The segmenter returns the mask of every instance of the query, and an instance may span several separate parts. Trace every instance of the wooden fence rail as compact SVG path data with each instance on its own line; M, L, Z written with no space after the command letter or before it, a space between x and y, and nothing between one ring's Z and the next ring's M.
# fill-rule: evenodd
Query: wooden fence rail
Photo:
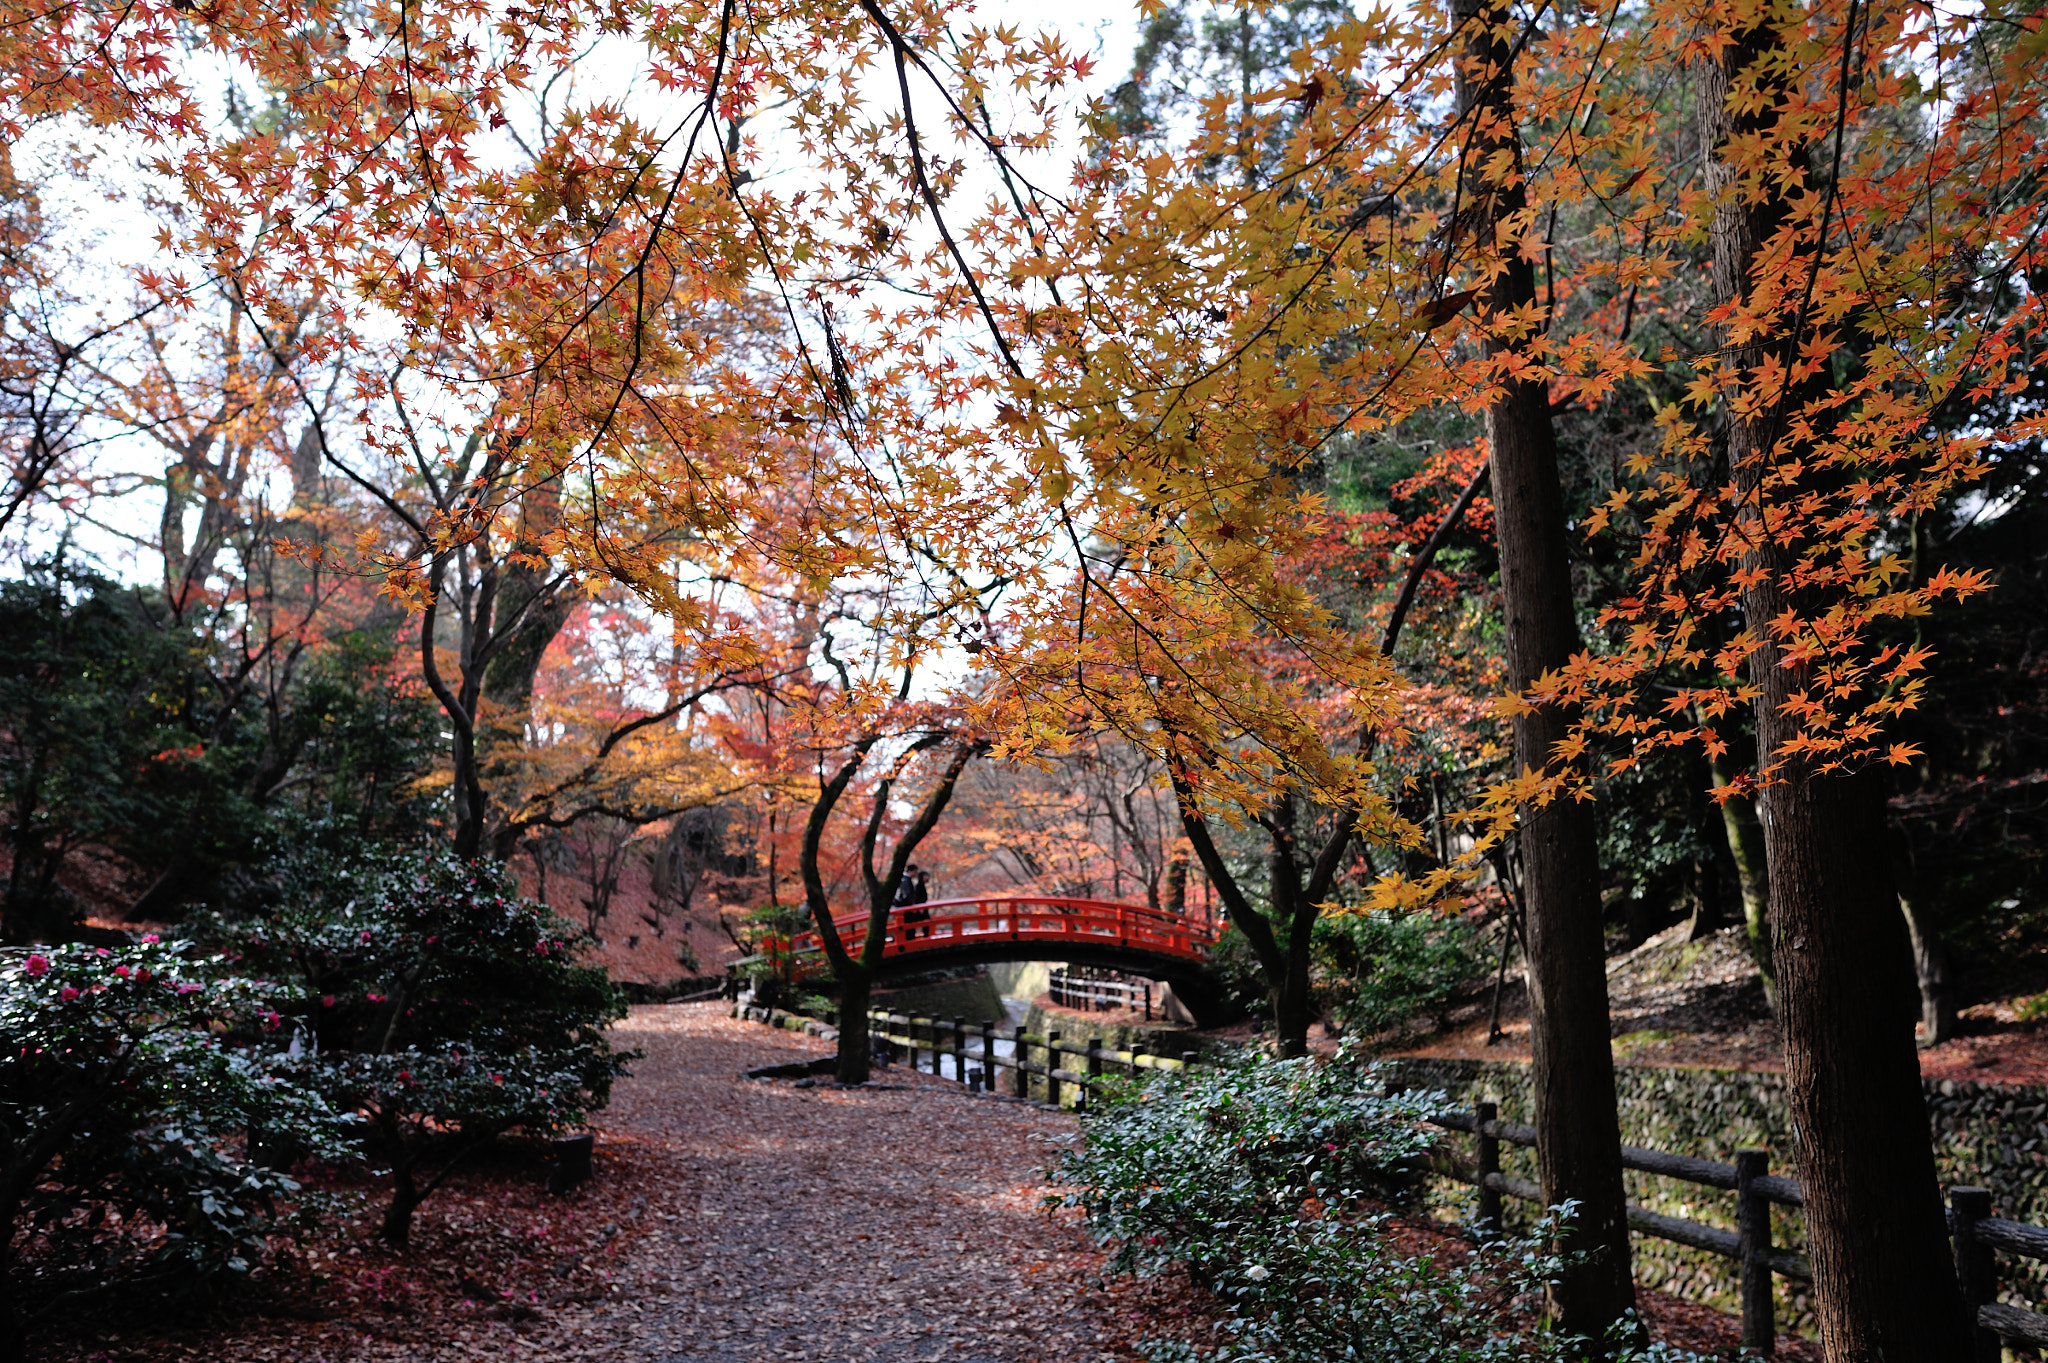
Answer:
M1771 1205L1804 1208L1799 1181L1769 1173L1767 1151L1743 1148L1730 1163L1624 1145L1619 1150L1624 1168L1736 1193L1736 1230L1628 1206L1630 1229L1736 1261L1740 1268L1741 1343L1768 1356L1775 1351L1773 1275L1810 1283L1813 1274L1805 1256L1772 1245ZM1081 1104L1107 1074L1182 1069L1199 1062L1198 1052L1183 1052L1178 1058L1104 1048L1098 1036L1084 1043L1065 1040L1058 1030L1036 1038L1019 1025L1010 1030L1011 1056L996 1053L997 1030L986 1022L970 1032L964 1017L942 1020L871 1011L872 1035L905 1048L909 1065L917 1069L919 1050L929 1052L931 1073L940 1074L943 1054L954 1057L954 1073L971 1086L997 1092L999 1070L1010 1070L1013 1095L1028 1098L1033 1077L1044 1080L1048 1103L1061 1105L1063 1086L1074 1086ZM2048 1315L1998 1302L1997 1252L2048 1261L2048 1228L1994 1217L1988 1189L1951 1187L1949 1221L1959 1285L1977 1320L1974 1363L1999 1363L2002 1341L2048 1346ZM1438 1169L1476 1187L1478 1223L1497 1231L1502 1226L1503 1196L1542 1203L1539 1186L1504 1173L1500 1161L1501 1143L1534 1148L1534 1127L1498 1120L1497 1104L1479 1101L1471 1112L1445 1112L1432 1119L1436 1126L1474 1136L1473 1158L1439 1160ZM1033 1051L1043 1052L1044 1064L1031 1060Z
M1803 1206L1798 1181L1768 1174L1767 1152L1742 1149L1733 1164L1624 1145L1621 1150L1623 1167L1737 1193L1737 1230L1730 1230L1629 1205L1627 1212L1630 1229L1737 1261L1740 1266L1741 1344L1768 1354L1776 1349L1772 1274L1809 1282L1812 1273L1804 1257L1772 1246L1769 1204ZM1498 1152L1502 1142L1533 1148L1537 1138L1532 1126L1499 1121L1496 1103L1479 1102L1471 1113L1443 1113L1432 1120L1438 1126L1475 1135L1475 1155L1470 1167L1456 1160L1439 1167L1478 1188L1478 1221L1497 1233L1502 1225L1501 1195L1542 1203L1542 1192L1536 1184L1502 1173Z
M1045 1080L1047 1103L1061 1105L1064 1086L1073 1086L1081 1103L1109 1072L1135 1076L1141 1072L1185 1068L1196 1060L1196 1052L1185 1052L1177 1058L1144 1052L1105 1049L1099 1036L1085 1042L1067 1041L1059 1030L1033 1037L1020 1025L999 1037L1012 1043L1010 1056L997 1053L998 1031L990 1022L971 1030L964 1016L947 1020L874 1011L869 1013L871 1036L903 1048L910 1068L919 1069L919 1051L928 1053L930 1073L941 1074L943 1056L953 1056L955 1076L971 1087L997 1093L999 1070L1010 1070L1013 1096L1028 1098L1033 1078ZM1062 1062L1062 1058L1081 1061L1081 1069ZM1044 1055L1043 1064L1030 1059L1034 1051Z
M1141 1007L1147 1020L1152 1018L1152 984L1148 981L1135 982L1102 980L1073 976L1063 971L1053 971L1049 977L1048 995L1053 1003L1061 1006L1094 1010L1123 1008L1135 1011Z
M1958 1278L1966 1303L1975 1309L1977 1326L1974 1356L1978 1363L1999 1363L2001 1338L2036 1345L2048 1344L2048 1315L1996 1302L1998 1282L1994 1250L2036 1259L2048 1259L2048 1228L1993 1217L1989 1189L1959 1185L1950 1189L1950 1227Z

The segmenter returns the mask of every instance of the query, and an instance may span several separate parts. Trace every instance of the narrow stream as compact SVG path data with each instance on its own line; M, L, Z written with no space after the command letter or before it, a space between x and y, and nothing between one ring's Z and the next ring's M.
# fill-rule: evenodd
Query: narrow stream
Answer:
M1006 1020L998 1025L994 1050L998 1057L1014 1056L1015 1046L1010 1037L1016 1027L1023 1024L1030 1008L1030 999L1003 995L1002 1000ZM943 1077L965 1082L965 1078L950 1049L950 1031L942 1036L938 1073ZM968 1071L980 1068L981 1043L979 1026L970 1026L967 1036L965 1066ZM918 1049L918 1069L932 1073L932 1060L928 1037L920 1036L923 1043Z

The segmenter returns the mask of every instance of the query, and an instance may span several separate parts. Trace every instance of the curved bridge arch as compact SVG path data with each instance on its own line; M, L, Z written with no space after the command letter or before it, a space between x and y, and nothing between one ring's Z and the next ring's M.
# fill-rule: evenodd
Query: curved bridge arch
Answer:
M1016 961L1052 960L1117 969L1170 982L1200 1017L1216 988L1209 957L1219 932L1215 924L1132 904L1077 898L1001 896L932 901L890 910L876 980L948 967ZM868 920L864 913L835 918L834 926L850 949L857 951ZM793 936L791 945L796 952L823 951L816 930Z

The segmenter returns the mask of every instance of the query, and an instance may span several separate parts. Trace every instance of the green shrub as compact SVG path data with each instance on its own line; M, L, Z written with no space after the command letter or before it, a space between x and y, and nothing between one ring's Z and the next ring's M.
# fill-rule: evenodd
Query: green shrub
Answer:
M612 1050L604 1029L626 1012L622 994L598 967L577 961L572 927L519 894L501 866L447 857L389 857L373 860L311 859L286 875L286 908L236 930L245 956L304 984L301 1013L315 1044L300 1068L336 1105L366 1116L374 1157L391 1168L395 1186L382 1231L388 1241L404 1244L414 1210L467 1156L511 1130L546 1136L578 1124L604 1103L632 1055Z
M1337 1189L1371 1188L1396 1197L1413 1185L1417 1163L1437 1140L1423 1120L1442 1105L1441 1095L1375 1096L1375 1076L1347 1050L1334 1062L1241 1057L1218 1066L1161 1073L1101 1104L1083 1122L1081 1145L1063 1158L1056 1173L1064 1204L1081 1207L1097 1240L1114 1247L1112 1272L1152 1272L1171 1262L1185 1262L1206 1283L1226 1281L1245 1263L1244 1238L1317 1198L1326 1200Z
M1093 1235L1113 1248L1112 1271L1145 1273L1182 1262L1224 1305L1224 1341L1207 1354L1181 1342L1153 1341L1147 1355L1157 1363L1184 1363L1205 1356L1217 1363L1327 1363L1331 1360L1370 1360L1374 1363L1486 1363L1567 1358L1583 1350L1538 1328L1517 1329L1545 1284L1564 1264L1535 1240L1482 1242L1462 1265L1400 1254L1388 1234L1389 1215L1366 1209L1366 1198L1398 1198L1411 1188L1418 1162L1437 1139L1424 1120L1444 1103L1436 1093L1381 1097L1375 1071L1347 1049L1333 1062L1250 1058L1218 1068L1162 1073L1120 1093L1083 1120L1080 1146L1065 1156L1054 1176L1067 1190L1059 1200L1083 1210Z
M1476 931L1461 919L1419 914L1398 916L1357 913L1325 916L1316 923L1316 945L1326 1006L1347 1032L1367 1037L1387 1031L1436 1006L1485 969L1484 947Z
M4 1209L8 1319L0 1328L20 1328L52 1310L78 1311L97 1298L146 1290L185 1295L201 1282L250 1272L270 1235L284 1225L300 1190L291 1178L236 1153L241 1133L252 1128L289 1133L298 1146L317 1153L343 1152L346 1124L316 1092L293 1081L274 1049L293 990L235 975L224 962L151 939L122 951L76 945L12 955L0 975L0 1205Z

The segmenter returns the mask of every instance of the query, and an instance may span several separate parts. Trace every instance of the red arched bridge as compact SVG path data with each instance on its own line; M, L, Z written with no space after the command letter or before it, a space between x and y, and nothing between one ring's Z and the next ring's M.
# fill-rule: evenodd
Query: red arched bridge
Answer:
M1111 968L1186 985L1199 992L1211 979L1208 960L1219 931L1213 922L1130 904L1089 899L1016 896L942 900L892 908L888 917L877 975L883 978L955 966L1009 961L1052 960ZM867 926L866 913L835 918L834 925L850 952L860 953ZM823 951L815 930L795 935L790 945L798 953Z

